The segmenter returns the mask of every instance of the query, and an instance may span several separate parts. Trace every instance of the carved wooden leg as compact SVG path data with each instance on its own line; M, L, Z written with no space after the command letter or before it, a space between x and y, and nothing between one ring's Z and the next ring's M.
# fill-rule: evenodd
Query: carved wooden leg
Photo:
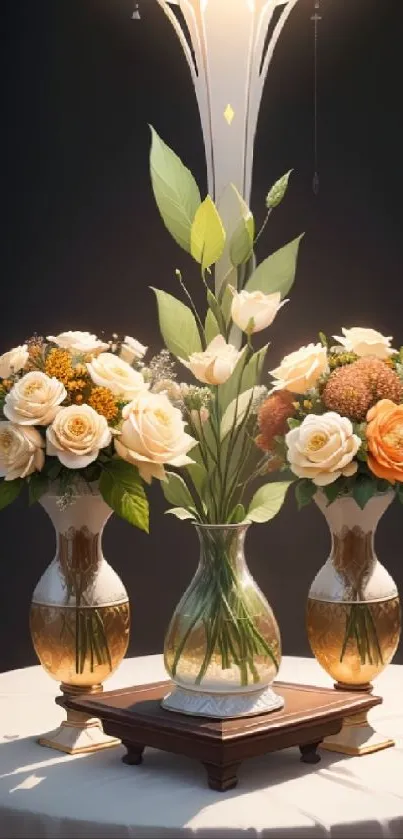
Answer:
M122 761L123 762L128 765L138 765L142 763L143 758L143 754L145 746L133 742L123 741L123 745L127 748L127 754L123 756Z
M207 771L209 787L214 790L223 792L232 789L237 786L238 780L237 773L240 763L233 763L226 765L217 765L204 762L203 764Z
M306 744L299 747L300 749L301 756L300 760L305 763L310 764L315 764L320 762L321 758L317 751L319 745L321 741L313 743Z

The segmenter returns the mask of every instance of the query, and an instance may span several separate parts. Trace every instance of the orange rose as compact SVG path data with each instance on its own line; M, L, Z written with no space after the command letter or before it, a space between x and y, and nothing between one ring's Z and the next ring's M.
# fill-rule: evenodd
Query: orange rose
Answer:
M367 412L367 428L366 432L369 450L368 465L371 470L378 478L385 479L392 483L396 481L403 482L403 404L397 405L390 400L386 399L380 401Z

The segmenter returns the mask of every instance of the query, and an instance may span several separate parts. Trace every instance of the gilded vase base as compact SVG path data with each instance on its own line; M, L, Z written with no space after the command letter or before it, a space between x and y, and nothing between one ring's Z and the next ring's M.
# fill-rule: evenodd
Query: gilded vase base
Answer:
M186 690L176 686L173 691L163 698L161 703L162 707L167 710L188 715L222 719L246 717L269 713L284 707L284 700L269 687L255 691L241 693L233 692L229 694L200 692L193 690Z
M322 742L321 748L330 751L332 751L351 756L360 756L372 753L394 746L395 742L391 738L386 738L375 730L368 720L366 711L365 712L345 718L342 729L338 734L330 736Z
M67 720L62 722L59 728L39 738L38 743L44 746L73 755L96 752L102 749L111 748L120 745L121 741L117 738L105 734L100 720L96 718L90 718L84 714L69 712Z

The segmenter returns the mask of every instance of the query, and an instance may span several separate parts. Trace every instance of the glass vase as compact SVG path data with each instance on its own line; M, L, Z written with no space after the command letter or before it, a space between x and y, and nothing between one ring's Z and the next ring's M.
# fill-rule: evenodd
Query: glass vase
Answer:
M127 651L130 627L130 615L128 595L119 577L105 559L102 549L102 531L112 512L101 496L96 485L89 485L78 482L71 497L61 496L56 486L41 498L41 504L48 514L56 530L56 555L36 586L32 599L30 614L31 635L36 654L47 673L60 682L61 691L65 696L100 692L104 681L115 671ZM118 741L103 734L98 720L91 726L77 724L85 721L83 716L68 712L68 717L59 730L39 740L42 744L73 753L114 745Z
M362 510L351 496L342 497L329 504L323 493L319 492L315 497L316 503L325 516L331 532L332 546L330 556L316 577L309 592L306 617L308 637L313 652L319 663L334 680L339 688L359 690L369 690L371 682L391 661L398 645L400 633L400 607L397 589L390 575L378 560L374 548L374 538L377 524L394 497L393 491L373 496Z
M195 576L182 598L172 618L165 641L164 656L166 669L175 685L174 689L163 701L163 706L170 710L196 715L220 718L246 716L272 711L283 706L283 700L270 687L278 671L281 658L281 643L279 629L271 608L249 572L245 561L244 544L248 525L202 525L196 524L200 545L200 560Z

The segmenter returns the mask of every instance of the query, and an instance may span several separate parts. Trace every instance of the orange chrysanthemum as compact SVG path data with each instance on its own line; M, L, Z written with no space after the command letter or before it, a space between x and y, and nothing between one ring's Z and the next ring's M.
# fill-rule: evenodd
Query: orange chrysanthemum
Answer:
M57 378L63 385L67 386L70 380L74 378L74 372L72 364L72 358L70 354L67 350L58 348L52 348L47 356L45 364L45 371L48 376Z
M292 394L287 391L277 391L268 397L261 406L258 413L258 424L260 433L256 440L257 445L264 451L272 451L274 444L274 438L285 433L288 429L287 420L296 413Z
M370 469L378 478L385 479L392 483L396 481L403 482L403 405L397 405L390 400L384 399L371 408L367 416L368 425L366 431L369 452L368 459L368 465Z
M388 399L396 403L402 402L403 396L403 386L398 374L381 360L375 358L367 357L335 370L330 376L322 393L322 399L327 410L334 411L355 421L360 422L364 420L369 409L380 400Z

